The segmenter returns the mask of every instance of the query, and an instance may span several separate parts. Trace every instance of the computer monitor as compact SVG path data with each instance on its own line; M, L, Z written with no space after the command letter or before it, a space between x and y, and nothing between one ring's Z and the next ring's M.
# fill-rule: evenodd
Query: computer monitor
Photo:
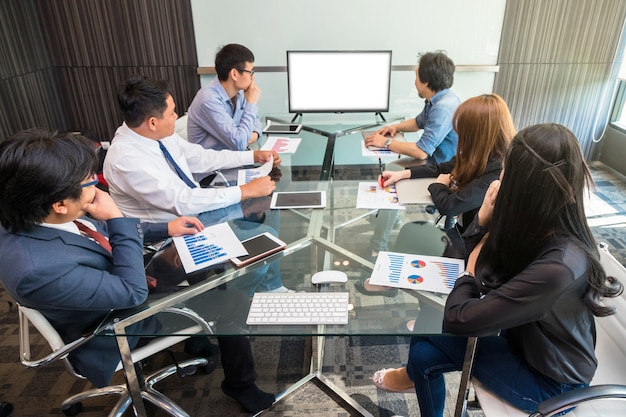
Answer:
M389 108L390 76L391 72L391 51L287 51L288 95L289 113L312 113L375 112L373 113L387 112Z

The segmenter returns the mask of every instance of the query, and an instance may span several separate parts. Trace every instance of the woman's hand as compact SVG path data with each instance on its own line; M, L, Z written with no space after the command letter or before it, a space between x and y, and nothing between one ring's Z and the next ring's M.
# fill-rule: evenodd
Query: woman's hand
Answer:
M465 270L475 276L475 267L477 259L482 248L486 240L488 232L474 248L470 254L468 258L467 264Z
M448 187L450 187L451 178L451 174L449 173L447 174L438 174L440 175L436 178L435 183L440 183Z
M399 171L384 171L382 174L382 182L379 176L379 183L384 187L389 186L401 180L410 178L411 174L410 170L407 169Z
M479 210L478 215L478 222L480 226L488 226L491 220L493 212L494 207L501 183L500 180L494 180L490 185L486 193L482 204Z

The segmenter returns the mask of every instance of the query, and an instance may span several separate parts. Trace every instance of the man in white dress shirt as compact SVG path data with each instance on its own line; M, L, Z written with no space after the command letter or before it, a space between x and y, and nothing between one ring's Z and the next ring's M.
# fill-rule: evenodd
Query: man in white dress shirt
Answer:
M181 215L194 215L206 224L213 224L217 213L224 211L225 217L217 216L221 221L244 217L244 212L238 204L243 200L270 195L275 188L275 182L268 177L256 179L244 185L222 188L202 188L193 178L193 174L208 174L221 169L267 162L273 156L275 166L281 162L275 151L238 151L205 149L200 145L187 142L173 131L177 117L175 106L167 81L150 79L142 76L133 76L126 81L119 92L118 99L125 121L117 130L104 162L104 175L109 185L109 192L124 214L149 222L166 221ZM256 291L286 291L274 261L271 267L263 267L254 271L255 279L247 279L243 288L249 295ZM276 231L266 225L239 219L229 223L240 240L268 231L276 235Z

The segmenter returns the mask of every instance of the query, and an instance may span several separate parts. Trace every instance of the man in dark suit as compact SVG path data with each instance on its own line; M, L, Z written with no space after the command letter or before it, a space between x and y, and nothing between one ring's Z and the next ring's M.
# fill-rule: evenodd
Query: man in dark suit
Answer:
M67 343L96 327L110 310L134 307L145 302L148 292L143 262L143 241L197 232L204 227L195 217L180 217L167 223L144 224L133 218L125 218L108 194L96 188L98 161L93 144L81 136L69 134L53 134L40 130L30 130L18 133L0 144L0 224L0 281L8 293L21 304L41 311ZM254 413L270 406L276 397L258 389L249 340L243 337L219 338L225 375L223 391ZM108 385L120 357L114 338L97 337L74 351L69 358L74 368L98 387ZM130 330L146 333L158 326L157 320L148 320L135 324L147 328ZM129 341L132 349L139 341L136 337Z

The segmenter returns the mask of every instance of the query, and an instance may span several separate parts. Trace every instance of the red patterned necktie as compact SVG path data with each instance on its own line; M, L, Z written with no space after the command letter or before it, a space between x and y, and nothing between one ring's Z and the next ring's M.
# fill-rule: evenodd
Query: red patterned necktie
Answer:
M112 253L112 249L108 239L106 239L104 235L90 228L84 224L80 222L74 221L80 231L84 233L91 238L101 245L102 247Z

